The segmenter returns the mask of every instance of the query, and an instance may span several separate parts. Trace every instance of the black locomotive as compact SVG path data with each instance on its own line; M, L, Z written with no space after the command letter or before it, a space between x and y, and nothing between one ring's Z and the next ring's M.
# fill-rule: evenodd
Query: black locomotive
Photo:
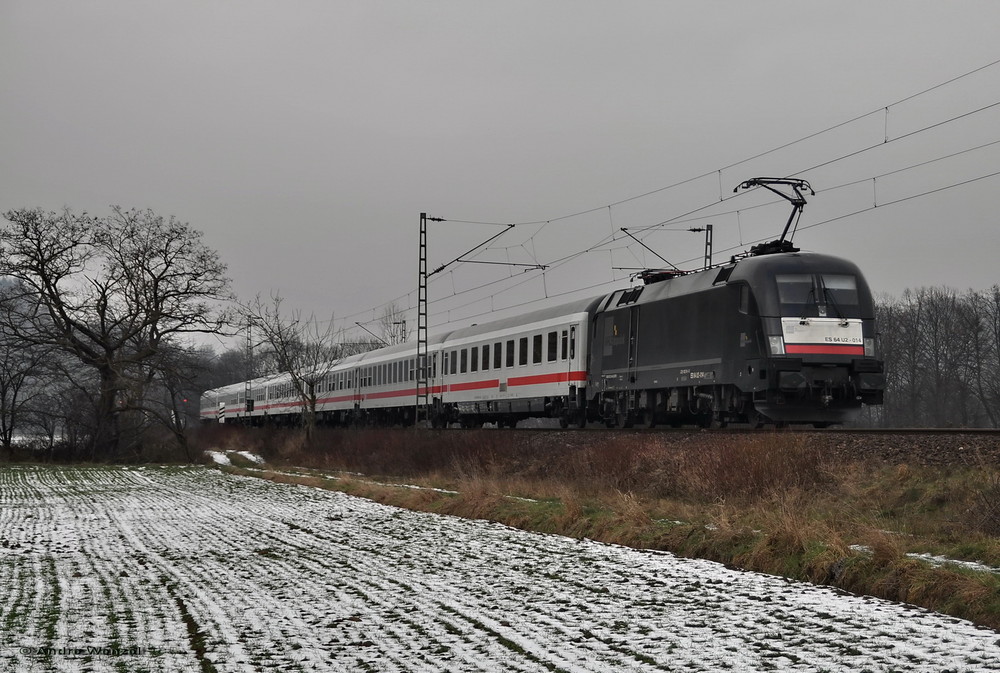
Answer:
M826 255L792 251L748 256L721 267L685 275L652 278L650 284L613 293L600 303L593 314L587 409L582 412L612 425L629 426L635 423L723 425L729 422L826 425L850 420L864 404L881 404L884 385L881 362L876 357L873 300L865 279L853 263Z

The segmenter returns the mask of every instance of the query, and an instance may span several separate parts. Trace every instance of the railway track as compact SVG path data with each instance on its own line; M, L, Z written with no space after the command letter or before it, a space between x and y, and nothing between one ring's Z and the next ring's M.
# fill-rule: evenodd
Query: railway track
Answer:
M580 429L563 429L555 427L520 427L514 430L497 431L534 441L534 436L541 445L552 443L586 446L599 442L616 442L634 438L638 441L657 441L691 450L718 445L739 437L793 436L845 459L874 459L892 463L927 465L969 465L1000 466L1000 429L980 428L813 428L753 429L735 426L712 430L692 428L649 428L609 429L595 425ZM427 432L481 432L485 430L446 429Z
M996 428L852 428L836 427L822 430L804 429L799 431L814 432L839 433L843 434L902 435L988 435L1000 437L1000 429Z
M734 424L723 428L711 429L703 429L691 427L658 427L606 428L597 424L591 424L583 428L561 428L553 424L552 426L524 427L514 428L520 432L529 432L533 431L574 433L572 432L681 433L703 432L721 434L732 434L782 432L809 434L855 434L878 435L979 435L1000 437L1000 428L872 428L834 427L818 429L810 427L793 426L782 428L771 426L760 428L752 428L746 425Z

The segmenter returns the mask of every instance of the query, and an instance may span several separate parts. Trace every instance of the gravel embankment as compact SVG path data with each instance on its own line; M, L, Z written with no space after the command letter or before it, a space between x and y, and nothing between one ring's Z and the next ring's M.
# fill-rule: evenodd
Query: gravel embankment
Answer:
M652 431L618 430L590 430L574 432L536 431L518 431L540 446L582 446L606 444L622 437L629 437L639 441L653 441L666 446L689 450L730 445L734 437L766 439L773 436L781 440L798 439L846 460L873 459L895 464L903 463L929 465L963 464L1000 466L1000 433L984 432L914 431L882 432L868 432L844 430L813 431L735 430L711 431L687 430L657 430Z

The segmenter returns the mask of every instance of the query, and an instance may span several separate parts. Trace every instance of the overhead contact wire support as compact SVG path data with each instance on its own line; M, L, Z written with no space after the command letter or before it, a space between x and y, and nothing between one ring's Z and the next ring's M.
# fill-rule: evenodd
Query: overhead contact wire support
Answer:
M497 239L516 225L484 222L458 221L467 224L482 224L503 226L504 230L491 237L450 261L428 272L427 235L427 222L447 222L446 218L430 217L425 213L420 213L419 232L418 293L417 348L414 424L418 426L421 420L429 421L431 417L431 401L430 394L431 372L434 366L429 356L429 341L428 326L429 322L428 293L429 277L437 274L456 263L480 263L505 264L502 262L493 262L462 259L467 255L472 254ZM541 264L536 267L545 268Z
M421 213L419 234L418 293L417 359L417 378L415 394L414 423L418 427L422 416L425 421L429 418L429 389L428 354L428 282L427 259L427 221L442 221L442 218L428 218L427 213Z

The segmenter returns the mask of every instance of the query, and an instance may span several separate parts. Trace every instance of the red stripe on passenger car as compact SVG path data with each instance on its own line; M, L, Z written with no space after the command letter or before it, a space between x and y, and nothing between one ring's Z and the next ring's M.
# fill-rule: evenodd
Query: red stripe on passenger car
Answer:
M561 372L529 376L513 377L508 379L508 386L518 386L551 383L560 383L572 381L585 381L587 377L586 371L575 371L573 372Z
M412 396L416 395L416 387L409 387L405 389L364 394L363 399L382 399L395 397ZM436 386L432 386L426 389L427 394L440 394L442 391L442 387ZM421 392L426 391L422 387Z
M860 345L840 345L820 344L816 345L808 344L786 344L785 349L786 353L793 354L826 354L849 355L864 355L864 347Z
M448 390L452 392L490 388L499 388L499 379L492 379L490 380L485 380L452 384L447 386Z
M342 395L333 397L319 398L317 400L317 405L321 404L325 404L345 402L352 402L358 399L358 396L353 394ZM300 400L292 403L293 404L301 404Z

